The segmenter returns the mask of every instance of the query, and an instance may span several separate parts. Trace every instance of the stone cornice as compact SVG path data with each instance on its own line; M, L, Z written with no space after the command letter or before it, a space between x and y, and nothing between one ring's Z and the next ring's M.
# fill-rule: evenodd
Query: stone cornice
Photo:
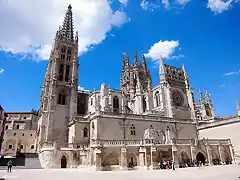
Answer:
M240 117L234 117L234 118L222 120L215 121L211 123L201 124L203 125L198 125L197 128L199 130L210 128L216 127L219 126L231 124L236 123L240 123Z

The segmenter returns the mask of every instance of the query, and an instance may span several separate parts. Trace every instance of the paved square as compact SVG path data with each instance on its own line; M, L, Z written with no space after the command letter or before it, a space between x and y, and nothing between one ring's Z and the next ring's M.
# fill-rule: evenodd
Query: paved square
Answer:
M98 172L87 172L80 169L64 169L30 170L24 169L14 170L14 168L12 173L8 173L4 170L0 170L0 176L5 178L6 180L11 179L26 180L40 180L44 179L46 180L50 179L55 180L79 180L83 179L94 180L105 180L109 179L114 180L156 180L160 179L167 180L165 179L190 180L239 180L240 172L240 165L233 165L231 166L215 166L199 168L190 168L178 169L175 171L170 170L142 171L110 171L106 172L102 171Z

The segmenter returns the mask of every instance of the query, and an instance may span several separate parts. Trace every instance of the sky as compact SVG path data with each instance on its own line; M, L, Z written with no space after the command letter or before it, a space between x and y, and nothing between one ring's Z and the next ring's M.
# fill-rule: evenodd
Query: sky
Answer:
M91 91L95 88L99 89L103 82L115 89L119 88L121 69L121 57L123 53L128 52L132 61L135 47L139 55L143 52L147 58L147 63L151 73L154 86L159 83L158 67L160 55L165 63L178 67L184 64L190 79L191 87L195 89L195 99L198 100L198 89L206 90L210 92L216 115L223 116L236 114L236 99L240 100L240 4L240 0L110 0L43 0L39 1L25 0L18 1L14 0L0 1L0 20L1 24L0 33L0 103L6 111L29 111L33 108L38 110L41 88L53 40L56 32L62 23L68 4L72 4L74 20L74 27L79 33L79 60L80 64L79 77L79 85L83 88Z

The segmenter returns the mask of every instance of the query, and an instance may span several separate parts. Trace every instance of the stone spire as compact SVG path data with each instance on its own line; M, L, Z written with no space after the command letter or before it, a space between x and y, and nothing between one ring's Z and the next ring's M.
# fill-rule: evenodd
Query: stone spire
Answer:
M212 105L212 102L211 101L209 92L206 90L205 99L206 97L206 103L210 105Z
M143 52L142 53L142 66L145 68L147 68L146 60Z
M126 54L126 59L125 66L127 66L128 68L129 64L129 56L127 52Z
M125 58L123 54L122 56L122 71L126 70L125 69Z
M204 99L201 89L199 87L199 103L200 105L204 104Z
M159 72L160 80L160 82L162 82L166 80L166 74L165 67L162 57L160 56Z
M57 33L58 38L62 40L73 42L74 42L73 21L72 13L72 9L71 5L69 5L66 13L65 16L63 24L60 28L58 32Z
M135 48L134 50L134 65L137 66L138 64L137 52Z

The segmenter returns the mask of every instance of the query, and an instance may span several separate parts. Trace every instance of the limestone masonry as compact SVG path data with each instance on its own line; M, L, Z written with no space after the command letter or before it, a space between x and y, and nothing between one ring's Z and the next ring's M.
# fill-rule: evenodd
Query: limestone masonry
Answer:
M78 74L79 70L78 47L79 39L73 28L72 8L69 4L63 24L56 33L45 76L40 101L40 107L37 133L35 137L36 144L31 140L28 146L38 152L40 161L43 168L90 168L94 170L104 170L125 169L130 166L140 169L153 169L158 168L158 163L163 160L175 162L176 167L184 166L192 160L197 160L209 165L220 163L234 163L234 153L230 137L223 139L215 139L220 137L210 139L206 136L200 136L196 125L201 123L205 125L214 121L215 114L209 93L199 92L200 98L198 104L194 100L194 96L185 67L178 68L165 64L160 58L159 73L161 83L153 88L152 79L143 52L139 59L136 49L132 64L128 55L122 56L122 65L119 90L112 89L102 83L100 89L91 92L78 88ZM34 147L29 145L33 143Z

